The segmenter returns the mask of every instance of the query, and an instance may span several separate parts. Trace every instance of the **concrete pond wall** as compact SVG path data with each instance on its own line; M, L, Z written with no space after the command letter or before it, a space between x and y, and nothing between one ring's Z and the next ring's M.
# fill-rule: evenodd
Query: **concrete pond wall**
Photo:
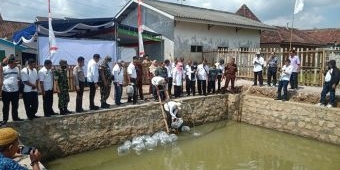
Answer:
M40 149L43 155L43 160L51 160L69 155L111 146L120 143L137 135L152 134L165 128L161 110L159 103L152 102L147 104L133 106L129 106L107 110L103 110L92 113L75 114L66 116L47 118L34 119L33 121L15 122L7 124L13 127L21 134L20 139L25 145L34 146ZM228 95L219 95L217 96L199 97L183 100L182 108L183 110L182 115L185 121L191 124L199 125L210 122L214 122L227 119L227 103Z
M274 100L270 96L274 95L275 91L270 92L267 88L245 87L241 89L242 93L238 94L224 94L201 97L203 96L182 99L182 115L185 121L192 125L197 125L224 120L235 120L254 125L272 129L318 140L340 145L340 108L323 108L315 106L313 102L317 101L317 96L311 95L307 98L313 101L309 103L304 99L307 94L291 94L291 101L283 102ZM122 107L106 110L102 110L95 112L48 118L42 118L31 121L17 122L12 122L8 124L18 130L21 135L21 141L28 146L34 146L40 149L42 152L44 160L50 160L74 154L106 147L121 143L126 140L138 135L147 134L152 134L165 128L159 103L151 102L146 104ZM301 103L302 99L306 103Z

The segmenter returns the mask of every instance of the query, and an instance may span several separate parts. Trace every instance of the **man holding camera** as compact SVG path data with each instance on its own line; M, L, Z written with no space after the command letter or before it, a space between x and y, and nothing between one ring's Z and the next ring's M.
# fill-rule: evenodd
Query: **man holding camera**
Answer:
M280 81L279 79L278 93L277 98L274 100L278 100L287 101L288 99L287 88L293 69L293 65L292 67L291 62L288 58L285 62L285 65L282 67L281 72ZM283 87L284 94L281 98L281 92Z
M16 154L19 150L19 136L18 132L13 129L9 127L5 127L7 128L1 128L0 131L0 169L3 170L27 170L27 168L22 166L17 162L12 159L19 155ZM32 149L31 151L30 149L29 155L31 162L30 166L31 165L33 170L40 170L39 162L41 158L40 152L36 149Z

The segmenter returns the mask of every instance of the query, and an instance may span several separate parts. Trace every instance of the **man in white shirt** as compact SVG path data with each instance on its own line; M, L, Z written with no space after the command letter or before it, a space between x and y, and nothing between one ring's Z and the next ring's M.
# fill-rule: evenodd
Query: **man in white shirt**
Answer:
M198 65L197 68L197 75L198 81L197 79L198 87L198 91L199 95L202 95L202 91L204 96L208 95L207 94L207 87L206 87L208 79L209 73L209 67L208 67L206 59L204 59L202 63L203 64Z
M9 109L10 103L12 106L12 110L11 108L12 115L12 119L15 121L24 121L18 117L18 113L19 93L19 76L20 78L19 71L16 61L14 56L10 56L7 61L8 65L3 67L3 71L1 79L2 91L2 98L3 106L2 110L3 116L3 122L0 124L6 124L8 120L9 114Z
M324 71L324 82L322 92L321 91L320 103L316 104L319 106L325 106L329 108L334 107L336 103L335 102L335 98L336 88L339 83L340 77L340 72L338 68L336 66L336 61L334 60L330 60L328 63L328 69L325 73ZM326 96L328 92L330 93L329 102L330 103L326 105Z
M53 84L54 82L53 73L51 69L52 68L52 64L51 60L45 60L44 63L44 67L40 69L38 74L39 76L41 91L43 99L43 105L44 115L45 117L49 117L56 114L53 110L52 105L53 107Z
M33 59L29 59L28 62L28 66L22 69L21 72L21 79L25 86L24 85L23 99L27 116L29 120L31 120L35 118L40 118L34 114L38 113L37 112L38 108L38 80L39 82L38 74L36 68L36 61Z
M133 86L133 88L134 92L132 98L130 95L128 98L128 102L133 102L133 104L137 104L137 91L136 87L137 79L136 67L135 66L136 62L138 62L138 58L139 57L135 56L134 55L133 60L129 65L127 69L128 79L128 84Z
M219 92L221 87L221 81L225 71L225 67L224 60L222 59L220 59L218 63L214 64L216 65L217 73L218 73L217 75L217 79L218 85L217 92Z
M282 67L281 72L280 81L279 79L278 93L277 98L274 100L278 100L287 101L288 99L287 87L292 73L293 67L289 59L288 58L285 62L285 65ZM281 98L281 92L283 87L284 94Z
M168 91L169 97L171 97L171 92L173 79L172 75L173 67L171 63L170 64L170 60L167 59L163 62L165 63L166 70L167 68L168 76L168 89L167 87Z
M184 122L182 118L180 116L179 112L181 108L181 103L172 101L168 101L170 102L167 102L163 105L164 109L167 113L167 117L168 117L167 121L170 128L180 131L188 131L191 129L187 126L184 126L183 124Z
M258 51L256 54L256 58L255 56L253 62L254 66L253 70L254 74L254 82L253 86L257 86L257 78L259 81L259 85L260 87L263 86L263 78L262 73L264 62L264 58L262 57L260 52Z
M89 97L90 101L90 110L97 110L100 108L94 104L94 100L97 87L98 89L99 72L98 63L100 59L100 55L98 54L94 54L92 59L88 62L87 71L87 81L89 85L90 89Z
M190 80L192 71L192 61L190 60L188 60L188 62L185 66L185 78L186 90L187 96L190 96L191 90L192 85Z
M124 67L124 61L122 60L118 60L117 65L116 63L113 69L112 74L114 77L113 84L114 82L115 92L115 103L116 105L120 105L124 103L121 102L122 93L123 89L124 75L124 70L123 65Z
M290 55L289 60L291 61L291 65L293 66L292 76L291 74L290 83L291 89L297 89L298 87L298 74L300 70L300 62L299 57L296 55L296 51L295 50L291 50L290 53Z

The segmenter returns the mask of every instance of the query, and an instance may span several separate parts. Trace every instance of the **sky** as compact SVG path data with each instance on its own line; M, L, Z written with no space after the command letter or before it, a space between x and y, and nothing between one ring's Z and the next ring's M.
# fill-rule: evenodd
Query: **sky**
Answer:
M168 2L181 3L188 5L231 12L236 12L245 3L262 22L269 25L282 26L287 26L287 24L291 27L293 19L293 13L295 0L187 0L183 1L179 0L163 0ZM65 17L76 18L88 18L113 17L124 5L129 0L51 0L51 7L52 17L61 18ZM304 0L304 10L294 16L294 28L304 29L323 28L340 28L340 0ZM0 13L5 20L29 22L34 22L36 16L48 16L48 0L22 0L18 1L8 0L1 0L0 7Z

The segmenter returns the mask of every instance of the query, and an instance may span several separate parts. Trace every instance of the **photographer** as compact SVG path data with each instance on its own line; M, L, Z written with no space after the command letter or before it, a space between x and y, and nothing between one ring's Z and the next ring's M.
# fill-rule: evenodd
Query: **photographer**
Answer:
M287 88L293 69L293 65L292 67L291 62L288 58L285 62L285 64L282 68L281 70L281 74L279 82L278 91L278 95L276 99L274 100L278 100L287 101L288 99ZM281 97L281 95L282 87L284 92L283 97Z
M7 127L5 128L1 128L0 131L0 170L27 170L27 168L20 165L14 160L13 159L16 155L19 149L19 138L18 140L19 135L14 129ZM31 150L29 156L30 154L31 165L33 170L40 170L39 163L39 162L41 158L40 152L36 149L35 150Z

